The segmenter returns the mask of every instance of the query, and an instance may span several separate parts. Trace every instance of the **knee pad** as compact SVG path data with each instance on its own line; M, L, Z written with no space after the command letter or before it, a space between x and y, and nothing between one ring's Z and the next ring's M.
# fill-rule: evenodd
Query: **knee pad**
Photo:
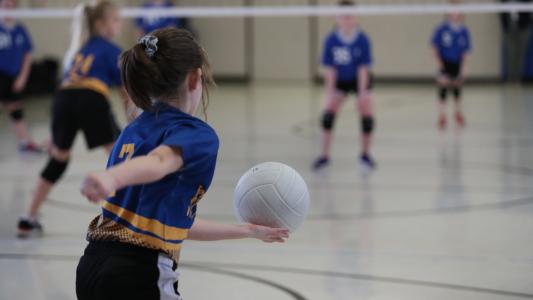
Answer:
M50 158L47 164L43 170L41 174L41 177L51 183L56 183L59 179L64 173L65 172L69 162L68 161L60 161L52 157L53 158Z
M447 88L443 87L440 87L439 90L439 99L442 101L446 101L447 95Z
M364 134L371 134L373 131L375 124L374 118L370 116L365 116L361 118L361 129Z
M10 111L10 116L12 120L16 122L22 120L24 116L24 114L22 109L18 109L11 112Z
M453 90L453 94L456 99L459 99L461 96L461 88L459 87L454 87Z
M327 111L323 114L322 121L322 128L329 131L333 129L335 118L335 113L328 111Z

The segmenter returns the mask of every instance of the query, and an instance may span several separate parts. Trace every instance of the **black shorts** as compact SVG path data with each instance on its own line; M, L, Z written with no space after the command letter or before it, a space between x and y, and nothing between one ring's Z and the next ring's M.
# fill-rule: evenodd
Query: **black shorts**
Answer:
M13 91L13 85L15 81L15 77L0 73L0 102L4 103L15 102L20 100L20 94Z
M177 289L178 275L175 271L176 265L170 258L155 250L117 242L90 242L79 262L76 273L76 292L78 300L116 300L120 299L131 300L140 300L181 299Z
M346 95L353 93L357 95L358 93L358 81L356 78L355 80L349 81L337 81L336 84L336 89ZM373 87L373 75L370 75L369 78L368 86L368 90L371 90Z
M448 62L444 62L443 64L443 68L440 70L440 74L447 77L451 79L457 79L460 74L462 64L461 62L457 63Z
M62 150L67 150L71 148L78 130L83 131L88 148L91 149L101 146L113 143L117 138L120 131L112 113L110 105L105 96L92 90L84 89L62 89L56 95L53 103L52 112L52 132L53 142L55 146Z

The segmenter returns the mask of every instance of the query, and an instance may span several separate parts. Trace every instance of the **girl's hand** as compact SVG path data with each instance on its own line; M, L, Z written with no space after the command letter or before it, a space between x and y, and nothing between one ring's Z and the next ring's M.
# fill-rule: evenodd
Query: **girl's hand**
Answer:
M275 242L284 243L289 236L289 230L284 228L272 228L264 226L252 224L247 224L250 231L250 237L258 239L264 242L271 243Z
M107 172L100 172L96 173L90 173L84 180L81 187L81 192L90 202L97 203L104 200L116 190L116 182L114 178Z

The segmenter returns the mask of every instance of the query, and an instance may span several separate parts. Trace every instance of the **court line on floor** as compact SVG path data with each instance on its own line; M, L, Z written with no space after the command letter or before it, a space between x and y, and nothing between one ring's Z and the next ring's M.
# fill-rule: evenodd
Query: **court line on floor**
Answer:
M243 264L236 264L209 262L196 262L195 264L242 270L261 271L269 271L293 274L342 278L378 282L392 283L415 286L421 286L435 288L473 292L496 295L508 296L524 298L533 298L533 294L527 293L509 291L478 287L445 283L408 279L395 277L377 276L373 275L331 271L311 269L306 269L287 267L268 266Z
M468 204L451 207L447 207L432 209L405 210L382 212L377 212L367 211L358 213L348 214L333 213L329 214L312 214L307 217L308 220L323 221L340 221L364 219L399 218L400 217L411 217L429 215L434 215L480 211L484 211L498 209L506 209L521 206L533 204L533 195L528 197L518 198L496 203L488 203L473 205ZM98 209L74 203L68 203L60 200L48 199L45 203L53 207L82 212L98 213ZM202 217L221 220L235 219L235 216L231 214L218 214L202 213Z
M453 171L457 169L463 171L491 171L495 173L513 174L533 177L533 168L526 166L516 166L504 164L494 164L478 162L464 162L456 160L449 160L444 164L440 163L439 160L422 160L418 159L415 166L416 170L424 169L430 169L436 171ZM387 159L387 167L391 166L395 167L402 166L406 166L413 167L413 161L408 159ZM0 174L0 179L5 180L17 180L34 179L36 175L8 174ZM75 181L80 182L85 177L86 173L78 173L74 174L69 174L68 178L63 178L62 182L66 182ZM219 162L219 164L225 164L244 163L242 159L224 157L224 162ZM302 161L302 156L296 156L289 158L285 154L283 161ZM352 160L348 157L338 157L334 160L339 166L343 165L343 161L348 160ZM229 181L215 179L215 182L221 182L225 184ZM322 175L325 172L314 172L312 174ZM232 180L230 184L235 184ZM352 167L348 167L351 169L356 169ZM438 166L435 164L441 164Z
M182 267L202 272L212 273L222 275L238 278L264 285L265 285L280 291L288 295L295 300L308 300L302 294L284 285L262 278L225 269L218 267L213 267L206 264L180 263L180 269ZM73 255L28 254L6 253L0 253L0 259L21 260L41 260L48 261L52 260L57 261L78 261L80 257Z
M303 275L342 278L356 280L378 282L422 287L437 288L449 290L472 292L486 294L533 299L533 294L527 293L470 286L421 280L363 274L311 269L245 264L237 264L210 262L183 262L179 266L187 268L222 274L249 280L259 283L265 284L282 291L288 294L296 300L305 300L306 298L299 293L289 288L262 278L261 278L224 269L231 269L255 271L267 271ZM0 253L0 259L23 260L43 260L47 261L51 260L62 261L77 261L80 257L72 255L28 254L6 253Z

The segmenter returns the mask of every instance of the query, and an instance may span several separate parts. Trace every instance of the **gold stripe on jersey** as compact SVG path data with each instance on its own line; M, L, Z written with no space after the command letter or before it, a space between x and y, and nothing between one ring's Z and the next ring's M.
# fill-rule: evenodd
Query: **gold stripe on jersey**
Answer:
M103 205L103 208L112 213L131 224L133 226L141 230L153 233L165 240L186 240L189 230L166 225L157 220L144 217L139 215L124 208L111 203L106 200ZM165 244L176 244L174 243L167 243L151 236L147 236L143 234L142 236L148 239L154 239L153 244L158 244L157 241L161 241Z
M96 78L88 77L90 78L82 78L75 80L68 80L63 83L61 89L87 89L92 90L101 94L107 97L110 95L110 91L108 85L102 81Z
M146 240L144 235L137 234L126 227L100 215L91 222L88 229L87 238L88 241L96 241L119 242L133 245L150 249L158 250L163 252L178 264L180 253L181 245L178 245L177 249L167 249L160 243L154 244Z

